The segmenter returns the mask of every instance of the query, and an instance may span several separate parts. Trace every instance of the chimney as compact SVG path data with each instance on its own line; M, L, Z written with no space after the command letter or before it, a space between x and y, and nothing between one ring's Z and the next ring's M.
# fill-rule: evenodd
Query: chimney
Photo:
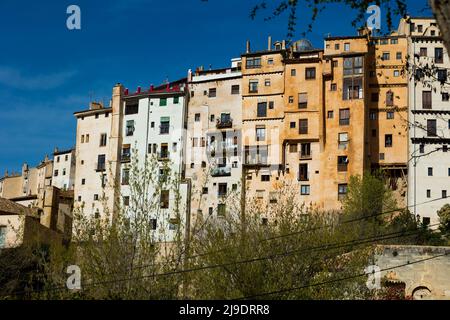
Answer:
M4 176L7 177L9 176L8 170L5 170L5 172Z
M246 53L250 53L250 42L251 41L247 40L246 45Z
M127 96L128 96L129 92L129 90L127 87L124 91L124 95ZM111 101L110 106L112 102L112 98Z
M190 69L188 69L187 81L190 82L192 82L192 70Z
M268 51L271 51L272 47L272 40L271 36L268 36Z
M22 176L25 176L25 174L28 170L28 164L26 163L24 163L22 167Z
M103 108L103 104L99 102L90 102L90 108L91 110L95 110L102 109Z
M282 40L282 50L285 50L286 48L286 40Z
M57 147L54 148L54 153L57 153L59 151Z
M137 88L137 93L141 93L141 88L139 85Z

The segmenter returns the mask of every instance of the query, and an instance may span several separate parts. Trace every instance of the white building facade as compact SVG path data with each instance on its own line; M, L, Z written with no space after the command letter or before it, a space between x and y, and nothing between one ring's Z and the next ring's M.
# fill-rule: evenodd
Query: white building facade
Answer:
M184 159L184 154L187 108L186 85L185 79L155 88L144 91L139 90L132 94L126 93L124 97L123 110L122 141L120 155L120 188L122 208L131 216L146 202L137 203L133 197L138 197L138 187L145 187L147 194L144 198L148 199L151 229L155 240L159 242L171 242L179 229L184 228L186 224L188 185L184 179L185 170ZM135 176L136 169L141 170L151 170L153 174L152 178Z
M445 47L435 20L431 18L411 18L409 23L403 22L403 31L408 35L409 67L410 76L409 85L409 138L408 187L408 205L411 213L419 217L424 224L431 224L435 228L439 222L437 211L445 204L450 202L448 195L450 191L450 154L448 150L450 143L450 82L449 77L450 63L448 53ZM426 70L432 70L432 76L425 75Z
M73 190L74 186L75 172L75 166L76 162L75 155L75 149L60 151L56 148L53 157L53 171L52 186L56 187L62 190Z

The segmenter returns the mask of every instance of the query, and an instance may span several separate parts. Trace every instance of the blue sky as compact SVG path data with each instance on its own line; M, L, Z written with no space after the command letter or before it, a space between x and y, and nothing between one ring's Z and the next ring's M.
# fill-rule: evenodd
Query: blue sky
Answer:
M267 45L267 36L271 35L274 40L285 38L287 31L286 14L266 23L262 12L254 21L249 18L250 10L259 0L175 0L167 1L145 0L111 0L107 1L91 0L49 0L31 1L1 0L0 5L0 142L2 149L0 156L0 177L8 169L18 171L24 161L34 166L47 154L51 154L54 147L69 148L74 145L76 124L73 112L86 109L91 99L108 102L114 85L119 82L131 89L159 84L167 78L173 80L186 76L187 70L202 65L215 68L228 66L231 58L239 56L245 49L245 41L250 38L252 50L265 49ZM328 7L320 16L314 27L314 31L307 36L316 47L322 48L324 35L354 35L355 31L350 22L356 13L343 5L335 4ZM70 31L66 28L66 8L74 3L81 8L82 30ZM410 0L409 12L414 15L428 15L429 11L421 12L427 0ZM297 34L304 30L309 19L309 9L305 8L298 13Z

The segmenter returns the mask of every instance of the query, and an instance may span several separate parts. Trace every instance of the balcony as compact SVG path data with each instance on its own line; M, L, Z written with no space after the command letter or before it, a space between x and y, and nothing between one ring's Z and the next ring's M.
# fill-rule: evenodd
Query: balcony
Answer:
M231 128L233 124L232 119L228 118L229 119L217 119L216 128L218 129L222 129Z
M121 155L121 159L120 159L122 163L130 162L131 160L131 154L129 153L123 152Z
M231 176L231 168L229 167L219 167L212 169L211 174L212 177L220 177Z
M157 157L158 161L169 161L170 159L170 153L167 151L157 152Z
M96 162L95 169L96 167L95 171L99 172L106 171L106 163L104 162L98 162L97 164Z
M249 158L251 157L246 157L245 160L244 166L254 167L265 166L269 166L269 164L267 162L267 158L261 157Z

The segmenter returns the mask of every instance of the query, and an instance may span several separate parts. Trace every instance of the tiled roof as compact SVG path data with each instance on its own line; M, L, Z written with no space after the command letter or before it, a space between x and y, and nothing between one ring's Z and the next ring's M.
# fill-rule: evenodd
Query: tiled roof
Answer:
M24 206L4 198L0 198L0 215L3 214L14 214L18 215L20 214L33 215L33 210Z

